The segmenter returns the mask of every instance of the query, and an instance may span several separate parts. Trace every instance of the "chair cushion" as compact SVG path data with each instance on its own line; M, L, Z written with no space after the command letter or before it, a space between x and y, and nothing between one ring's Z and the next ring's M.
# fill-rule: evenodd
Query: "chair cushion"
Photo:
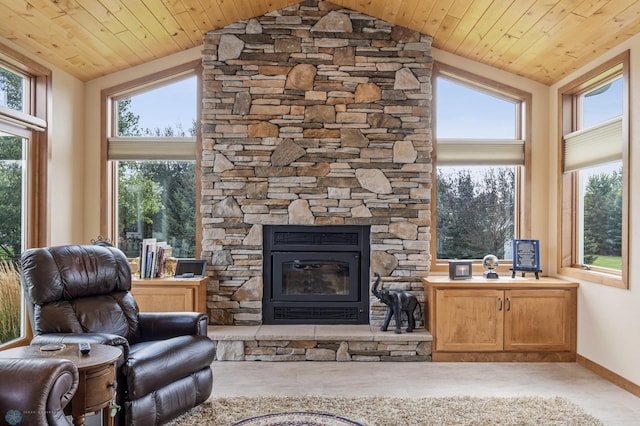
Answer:
M166 385L211 365L215 354L215 346L209 338L204 336L180 336L164 340L144 342L131 345L129 357L121 370L127 381L128 396L130 400L135 400Z

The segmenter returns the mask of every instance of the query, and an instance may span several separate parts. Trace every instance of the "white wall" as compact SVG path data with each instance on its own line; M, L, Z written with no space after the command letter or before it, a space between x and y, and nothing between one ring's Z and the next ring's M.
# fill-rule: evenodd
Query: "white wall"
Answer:
M82 136L84 127L83 82L24 50L10 41L0 37L0 43L22 54L52 71L52 97L49 107L51 112L49 126L50 149L48 161L49 213L49 225L48 245L55 245L84 242L83 221L85 213L81 195L84 191L83 169L77 166L83 163L84 145Z
M640 357L640 289L638 282L640 275L640 263L635 261L635 255L640 249L640 237L630 237L630 252L629 290L619 289L589 282L581 282L578 294L578 337L577 346L578 354L604 367L640 386L640 369L637 364ZM640 142L640 129L635 123L640 122L640 92L637 88L640 81L640 35L636 35L597 60L573 73L550 88L549 118L548 139L553 142L549 150L549 196L550 203L549 216L549 240L554 243L557 230L557 174L558 154L557 143L558 89L578 77L609 59L629 49L631 54L630 77L631 96L630 100L631 148L629 169L630 173L630 236L640 224L639 210L640 206L640 173L633 173L640 168L640 150L634 149ZM557 246L550 253L551 269L556 270Z
M72 243L89 243L91 238L86 238L83 234L83 227L84 217L89 213L83 204L84 180L82 168L77 166L83 163L85 145L82 135L84 130L83 83L79 80L60 70L54 70L52 95L51 142L49 169L50 206L49 210L50 230L49 245L60 245ZM99 211L96 204L93 209L94 215Z
M100 200L100 193L105 189L101 187L100 177L101 115L101 91L151 74L202 58L202 46L200 46L138 66L89 81L85 84L84 99L86 113L85 120L84 138L87 143L84 158L84 208L87 212L84 222L83 235L90 240L100 234L100 216L99 212Z

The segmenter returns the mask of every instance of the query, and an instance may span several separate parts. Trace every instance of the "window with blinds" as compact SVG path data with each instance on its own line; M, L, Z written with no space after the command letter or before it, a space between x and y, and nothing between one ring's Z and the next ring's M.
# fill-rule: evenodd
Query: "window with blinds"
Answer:
M109 229L107 235L131 258L139 257L142 241L152 239L170 248L173 257L190 258L197 256L196 220L197 216L197 175L196 171L198 115L200 62L180 66L106 90L105 130L108 195Z
M525 172L528 118L527 110L531 95L496 82L438 63L434 73L435 147L433 155L436 181L434 194L435 226L431 227L432 252L436 253L431 268L435 271L446 267L448 259L469 259L478 261L488 254L495 254L501 259L509 259L512 254L511 244L513 239L529 228L521 214L528 192Z
M560 89L562 104L560 122L562 126L561 203L562 212L559 232L560 268L563 273L618 287L626 287L628 231L628 118L628 64L629 56L627 52L597 68Z

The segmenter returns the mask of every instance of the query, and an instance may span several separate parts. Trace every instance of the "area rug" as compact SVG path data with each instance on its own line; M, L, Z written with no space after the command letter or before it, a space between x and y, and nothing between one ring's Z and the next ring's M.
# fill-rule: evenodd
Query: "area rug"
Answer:
M245 397L213 398L171 422L170 426L194 426L198 425L230 426L245 419L272 413L299 412L321 413L342 417L366 426L451 426L455 425L484 426L510 425L515 426L603 426L602 422L595 418L567 399L561 397L545 398L540 397L488 398L466 397L402 398L372 397L368 398L329 397L303 396L305 397ZM288 423L267 423L268 426L282 426Z
M339 416L328 414L301 412L291 412L287 413L279 413L263 415L242 420L234 424L234 426L324 426L363 426L363 425Z

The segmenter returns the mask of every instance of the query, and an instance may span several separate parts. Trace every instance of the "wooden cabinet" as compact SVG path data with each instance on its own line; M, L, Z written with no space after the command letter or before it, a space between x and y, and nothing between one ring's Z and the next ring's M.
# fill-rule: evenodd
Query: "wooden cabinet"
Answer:
M511 361L516 360L529 361L575 361L576 339L576 309L577 284L550 278L533 279L519 278L502 278L498 280L475 278L471 280L455 281L445 277L430 277L424 279L428 309L428 327L433 336L433 361Z
M203 278L168 278L146 279L133 279L131 292L137 303L141 312L182 312L189 311L207 313L206 304L206 285L209 278L205 277Z

